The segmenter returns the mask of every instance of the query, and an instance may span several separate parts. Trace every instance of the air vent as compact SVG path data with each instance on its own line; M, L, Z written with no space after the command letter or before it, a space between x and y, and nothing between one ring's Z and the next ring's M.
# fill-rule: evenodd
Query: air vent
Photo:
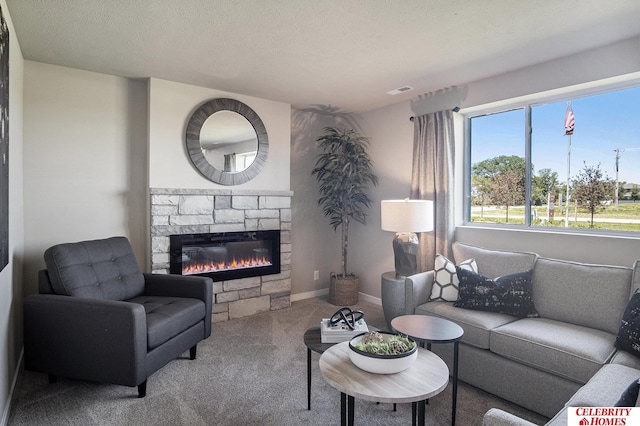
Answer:
M391 95L395 95L409 91L413 90L413 87L408 86L404 86L387 92L387 94Z

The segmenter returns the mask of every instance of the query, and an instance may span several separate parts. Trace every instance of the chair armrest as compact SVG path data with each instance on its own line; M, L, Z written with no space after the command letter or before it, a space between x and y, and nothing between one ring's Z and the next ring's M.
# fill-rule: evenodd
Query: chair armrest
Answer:
M483 418L483 426L535 426L537 425L526 420L509 413L497 408L492 408L486 412Z
M434 270L429 271L411 275L405 279L405 285L407 289L404 294L411 295L411 299L407 298L405 305L407 307L407 311L413 314L415 311L415 307L427 302L428 302L431 292L434 280Z
M187 276L168 274L159 274L143 273L145 281L145 295L154 296L182 297L202 300L205 304L205 331L204 338L210 337L211 332L211 327L213 295L213 282L211 278L194 276Z
M142 305L119 301L99 300L56 295L28 295L24 300L24 351L26 369L64 377L132 386L136 386L146 380L147 335L145 310Z

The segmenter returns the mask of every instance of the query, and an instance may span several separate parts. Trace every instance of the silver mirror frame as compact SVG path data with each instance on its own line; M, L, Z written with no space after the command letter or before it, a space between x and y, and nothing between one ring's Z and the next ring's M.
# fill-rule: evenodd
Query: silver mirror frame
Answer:
M256 177L263 169L267 159L269 145L267 132L264 124L256 112L247 105L237 100L226 98L217 98L206 102L199 106L189 119L186 131L186 145L188 156L195 167L205 178L222 185L237 185L245 183ZM200 140L200 134L203 124L212 114L222 110L235 112L246 118L255 130L258 142L257 154L253 162L247 169L237 172L224 172L211 165L203 155Z

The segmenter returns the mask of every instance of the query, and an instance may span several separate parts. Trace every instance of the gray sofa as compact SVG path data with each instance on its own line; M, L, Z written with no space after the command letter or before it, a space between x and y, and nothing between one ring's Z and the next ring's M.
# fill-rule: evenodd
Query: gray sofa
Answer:
M567 417L561 413L566 404L593 406L611 406L630 383L640 377L640 359L616 348L614 344L623 313L634 290L640 286L640 260L631 267L585 264L541 257L533 253L490 250L455 242L452 246L455 264L475 258L479 273L492 278L533 269L533 299L540 318L519 318L504 314L458 308L451 302L429 301L434 278L434 271L412 275L405 280L404 313L434 315L452 320L465 329L459 351L459 379L551 419L550 424L563 424ZM484 418L487 425L531 424L500 410L490 410ZM452 367L452 345L434 345L433 349Z
M211 335L212 283L211 278L148 274L141 272L128 240L122 236L104 239L56 245L48 249L44 256L47 269L39 272L39 294L27 296L24 300L24 347L25 369L48 374L51 382L61 377L138 387L138 397L145 397L147 379L151 374L186 351L190 351L190 358L195 360L197 343Z

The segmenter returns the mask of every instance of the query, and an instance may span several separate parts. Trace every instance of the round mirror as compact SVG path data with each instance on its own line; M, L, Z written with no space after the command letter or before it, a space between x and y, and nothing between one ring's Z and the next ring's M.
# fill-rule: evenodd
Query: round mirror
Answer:
M201 105L190 118L187 126L186 139L187 150L191 161L199 172L211 181L225 185L235 185L247 182L257 176L262 169L266 161L268 150L268 138L265 126L260 118L252 109L242 102L231 99L214 99Z

